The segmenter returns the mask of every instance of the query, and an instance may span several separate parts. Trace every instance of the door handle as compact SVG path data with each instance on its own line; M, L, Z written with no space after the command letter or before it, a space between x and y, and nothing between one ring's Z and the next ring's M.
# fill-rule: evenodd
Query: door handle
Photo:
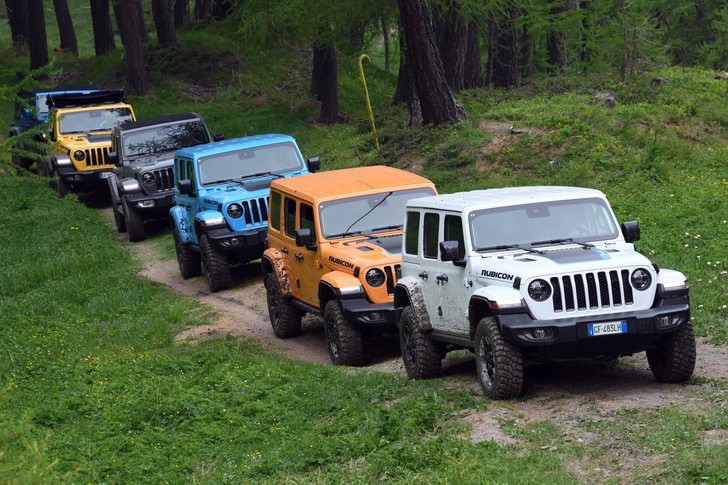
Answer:
M448 282L448 275L446 274L440 274L435 276L438 283L442 283L443 284L447 282Z
M294 256L297 262L299 262L303 261L304 257L302 254L298 253L294 253Z
M419 274L418 276L423 279L426 280L428 279L428 273L425 271L424 271L420 273Z

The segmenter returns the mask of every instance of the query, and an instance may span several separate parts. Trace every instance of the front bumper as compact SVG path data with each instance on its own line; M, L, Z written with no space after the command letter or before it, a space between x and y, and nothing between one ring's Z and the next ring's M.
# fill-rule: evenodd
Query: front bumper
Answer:
M522 348L532 348L540 353L555 357L565 358L634 353L644 350L652 345L663 334L674 332L690 320L690 305L688 296L661 300L651 309L634 312L626 312L614 314L585 316L555 320L534 320L527 313L505 314L497 316L503 336L506 340ZM589 336L589 324L626 321L626 333L611 334L599 336ZM550 338L536 339L531 331L539 329L550 330L552 334ZM672 324L663 328L659 328L656 321L661 317L667 317Z
M215 249L226 252L238 253L241 260L250 261L260 258L265 250L267 245L267 237L268 233L267 228L244 231L233 232L225 228L208 230L207 235L210 242Z
M111 169L81 171L77 170L73 167L61 167L63 166L57 168L59 177L61 177L75 188L84 187L94 187L106 183L105 179L107 174L111 172Z
M166 191L148 195L140 192L124 194L129 205L134 207L136 210L152 212L161 211L167 212L171 207L175 205L175 195L174 191Z
M376 304L371 303L365 298L355 298L351 299L343 299L339 300L344 318L350 323L364 327L373 328L392 327L396 326L395 312L393 303Z

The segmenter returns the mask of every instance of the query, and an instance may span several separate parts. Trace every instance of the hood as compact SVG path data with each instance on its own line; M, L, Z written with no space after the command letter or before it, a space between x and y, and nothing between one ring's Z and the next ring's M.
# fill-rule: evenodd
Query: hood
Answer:
M477 276L496 280L512 282L519 277L525 284L530 278L555 276L565 274L590 272L607 271L618 268L624 268L642 266L653 272L652 263L644 256L632 250L628 251L613 249L573 247L572 248L546 249L542 250L541 254L533 253L498 254L498 256L484 257L472 265L473 270L477 272Z
M324 252L325 263L333 269L353 271L357 266L362 270L372 267L395 264L401 264L402 233L392 235L352 240L330 244L329 249Z
M64 145L71 145L75 146L84 145L93 145L102 144L111 146L111 133L105 133L103 134L85 134L65 136L67 135L61 135L61 139Z
M145 155L131 160L129 161L130 165L134 167L134 170L138 172L145 171L152 169L165 169L173 166L174 158L174 152L169 152L165 153Z
M216 205L242 201L262 197L267 198L269 194L269 189L272 179L266 179L243 184L233 182L222 184L211 189L207 189L205 195L201 199L204 204Z

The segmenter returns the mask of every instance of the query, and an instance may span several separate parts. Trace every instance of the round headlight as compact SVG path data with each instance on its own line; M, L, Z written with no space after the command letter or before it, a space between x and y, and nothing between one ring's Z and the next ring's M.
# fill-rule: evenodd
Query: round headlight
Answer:
M632 273L631 278L631 283L634 288L641 291L645 290L649 288L651 284L651 275L648 270L642 268L638 268Z
M73 153L73 158L77 161L81 162L85 160L86 157L85 152L81 150L78 150Z
M150 185L154 184L155 180L155 175L151 172L147 172L142 175L142 182L146 185Z
M241 205L237 204L232 204L228 206L227 211L228 215L233 219L237 219L243 216L243 209Z
M385 281L385 276L382 270L378 269L379 268L375 268L370 270L366 273L366 283L372 287L378 287L383 285Z
M547 300L551 295L551 287L548 282L542 279L536 279L529 284L528 289L528 293L531 298L536 301L541 302Z

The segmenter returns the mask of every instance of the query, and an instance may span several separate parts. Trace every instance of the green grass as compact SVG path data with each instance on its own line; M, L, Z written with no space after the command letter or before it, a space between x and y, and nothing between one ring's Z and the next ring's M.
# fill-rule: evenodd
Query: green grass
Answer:
M181 329L206 323L210 315L195 302L137 276L139 269L102 215L71 197L60 199L36 177L14 177L0 173L0 239L3 243L0 278L0 476L8 483L343 483L470 483L567 484L595 480L600 483L725 483L728 479L726 382L694 378L689 400L651 409L625 409L604 414L588 409L568 423L508 421L502 425L518 444L471 443L463 414L491 406L470 389L474 379L439 379L422 382L376 372L325 367L274 357L246 339L221 338L194 345L173 343L173 336ZM683 271L690 279L695 331L713 343L727 345L728 210L726 85L704 70L667 69L618 83L607 78L553 78L534 84L532 93L475 90L456 94L470 115L460 125L406 130L406 109L391 106L396 71L385 73L380 52L372 48L372 62L364 65L382 149L374 151L355 55L340 57L340 107L352 120L347 124L314 128L317 108L307 103L310 62L297 49L282 45L266 49L242 43L231 24L181 32L183 46L162 48L149 43L151 94L130 98L140 118L191 110L204 115L212 130L230 138L264 132L284 132L297 137L305 156L320 155L325 170L373 163L418 168L445 192L514 185L575 185L599 188L608 194L620 221L639 220L643 234L636 246L661 267ZM101 84L124 84L122 51L97 59L87 36L80 36L82 60L57 57L55 67ZM8 87L27 63L26 53L10 49L7 25L0 23L0 81ZM174 260L170 234L163 228L149 241L154 250ZM593 102L594 92L613 91L618 105L611 110ZM12 116L12 102L0 98L1 135ZM483 128L494 121L523 130L521 136ZM670 84L651 86L649 80L657 76L671 78Z

